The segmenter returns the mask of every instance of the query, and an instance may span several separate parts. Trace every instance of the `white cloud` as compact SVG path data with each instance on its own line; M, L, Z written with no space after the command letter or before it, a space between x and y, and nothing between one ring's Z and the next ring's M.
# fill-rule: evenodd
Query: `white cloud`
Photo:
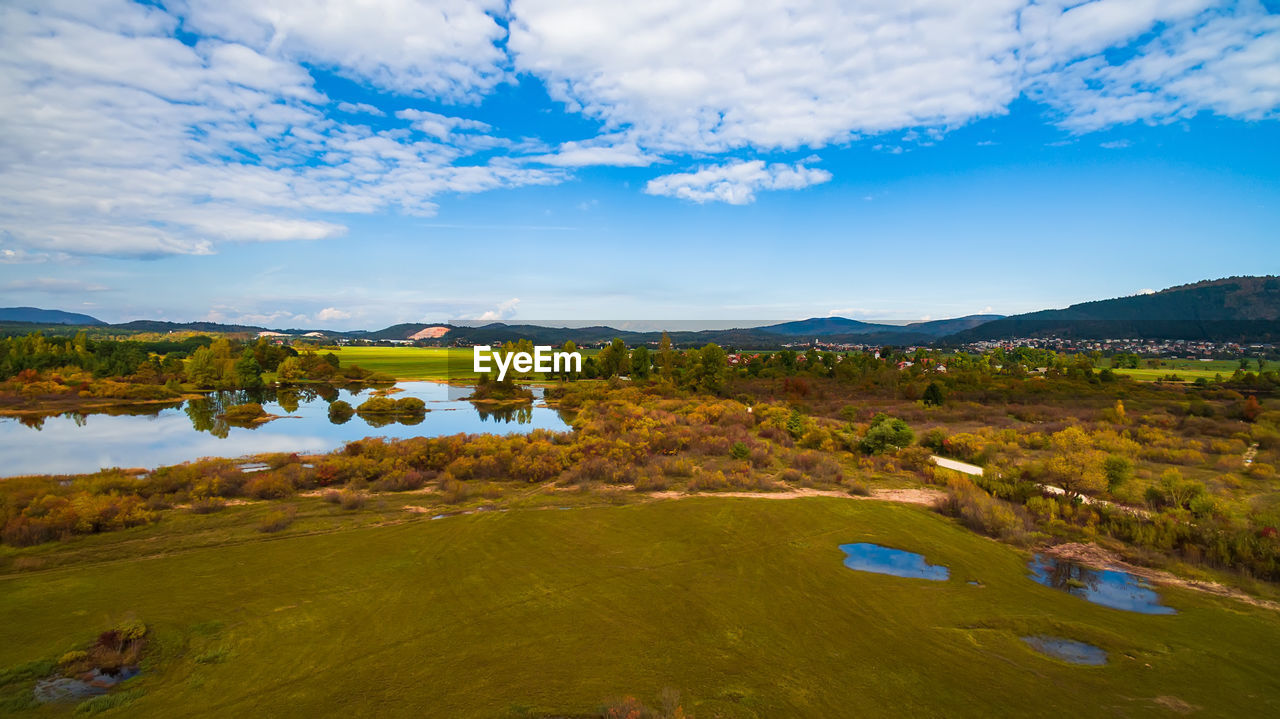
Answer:
M1127 140L1116 140L1114 141L1106 141L1099 143L1099 146L1105 149L1123 149L1131 146L1131 142Z
M606 166L627 167L640 167L647 166L659 161L658 157L641 150L635 141L608 135L585 141L568 141L560 144L554 152L525 158L526 161L560 167Z
M478 321L483 321L492 322L510 318L514 316L520 302L520 298L512 298L498 304L495 308L484 312L475 318Z
M0 232L9 244L33 257L50 252L140 257L213 253L222 241L319 240L343 235L345 227L316 213L368 213L394 210L417 215L434 214L436 195L561 181L563 171L520 167L495 161L467 165L465 158L494 143L481 138L462 143L415 139L402 129L378 131L326 117L329 100L316 90L309 70L293 61L238 44L205 39L188 46L173 36L179 19L158 9L119 0L92 3L26 1L0 5L0 183Z
M336 106L339 111L351 114L364 114L381 117L385 116L385 112L375 106L365 103L359 103L341 102Z
M427 135L441 139L447 139L452 132L459 131L463 132L472 131L488 131L492 129L490 125L477 121L463 118L447 116L431 112L411 109L406 109L395 112L396 118L411 120L413 128Z
M1103 53L1107 44L1100 42L1087 48L1097 53L1080 59L1047 52L1047 61L1031 63L1048 66L1048 70L1030 79L1029 94L1059 110L1063 127L1080 133L1131 122L1164 123L1206 112L1249 120L1276 118L1280 101L1280 16L1267 13L1260 3L1248 0L1195 13L1209 2L1184 1L1158 4L1163 12L1148 12L1145 28L1105 38L1129 40L1143 30L1151 30L1156 19L1167 24L1114 62ZM1089 5L1123 6L1114 0L1105 3L1100 0Z
M614 128L632 128L644 147L664 151L718 151L735 147L790 148L846 141L858 135L918 126L948 126L1003 112L1018 93L1017 22L1021 0L850 3L837 0L759 0L749 3L688 3L681 0L660 0L625 4L554 0L513 0L510 46L518 68L544 78L552 97Z
M323 322L340 321L352 318L352 313L333 307L327 307L316 313L316 319Z
M700 203L718 201L736 205L748 204L754 201L756 192L760 190L798 189L829 181L833 175L825 170L806 167L802 162L792 165L778 163L767 165L761 160L746 161L736 160L722 165L702 167L693 172L664 175L649 181L644 189L647 194L676 197Z
M911 1L772 0L690 4L681 0L659 0L621 5L584 0L512 0L509 47L518 68L543 78L552 97L573 110L603 121L607 132L628 132L644 150L656 152L718 152L744 147L761 149L815 147L908 128L944 131L983 117L1004 114L1012 101L1025 93L1055 109L1064 128L1082 132L1135 121L1162 122L1204 111L1246 119L1274 117L1280 104L1280 16L1269 14L1258 0L1224 3L1209 0L955 0Z
M506 54L495 44L507 34L494 17L506 11L503 0L290 0L178 0L173 3L191 30L244 44L270 56L303 61L330 68L347 77L368 82L385 90L457 100L474 100L505 78Z
M1138 291L1137 295L1150 295L1157 294L1155 290L1151 288L1145 288Z

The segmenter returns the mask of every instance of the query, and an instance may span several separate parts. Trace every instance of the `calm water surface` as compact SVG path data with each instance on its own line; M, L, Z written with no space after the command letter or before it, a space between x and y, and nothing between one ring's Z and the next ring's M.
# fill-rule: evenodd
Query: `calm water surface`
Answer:
M840 544L840 549L846 553L845 566L856 570L902 577L927 579L935 581L945 581L949 576L949 570L946 566L929 564L922 555L870 543Z
M1056 637L1041 635L1020 637L1023 641L1037 651L1070 663L1094 666L1101 666L1107 663L1107 652L1099 647L1087 643Z
M1029 564L1033 579L1037 582L1069 593L1100 605L1122 610L1148 614L1173 614L1177 611L1161 604L1159 595L1142 579L1128 572L1109 570L1094 570L1072 562L1036 554Z
M536 402L516 409L484 408L456 398L459 390L437 382L398 382L394 398L419 397L430 411L422 417L396 421L356 415L341 424L331 422L328 416L329 401L341 399L356 407L373 393L373 389L308 388L254 392L216 392L206 398L163 409L141 407L133 414L66 414L41 420L0 417L0 475L83 473L110 467L159 467L205 457L232 457L269 452L321 452L335 449L345 442L370 436L396 438L474 433L512 434L539 429L566 431L570 428L560 414L541 402L541 389L535 388ZM267 412L285 417L251 427L231 426L216 417L229 405L259 401Z

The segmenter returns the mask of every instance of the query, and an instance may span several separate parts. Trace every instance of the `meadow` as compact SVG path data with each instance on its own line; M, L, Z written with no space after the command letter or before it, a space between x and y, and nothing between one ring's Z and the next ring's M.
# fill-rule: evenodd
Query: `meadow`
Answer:
M471 348L382 347L360 347L352 346L328 349L338 356L342 365L355 365L391 376L398 380L443 380L458 376L462 368L471 369ZM464 377L473 377L474 373L467 371Z
M182 522L85 538L76 564L0 578L0 602L7 610L0 632L0 669L61 655L126 617L148 624L155 648L114 716L593 716L610 700L629 693L652 705L662 689L679 690L686 713L699 717L967 716L1066 714L1140 716L1198 709L1201 716L1258 716L1280 712L1280 681L1271 670L1280 633L1280 616L1269 610L1178 589L1161 589L1177 616L1145 616L1100 607L1027 580L1024 553L975 534L924 508L849 498L766 499L694 498L588 506L573 492L509 510L431 519L419 514L371 524L315 499L298 498L301 520L281 534L266 537L251 530L262 506L231 507L218 516L216 544L202 546ZM843 567L839 544L865 540L915 551L952 568L950 581L932 582L861 573ZM1032 652L1017 638L1035 632L1091 641L1111 654L1106 667L1073 666ZM68 716L74 705L44 705L23 715Z
M478 375L472 369L472 349L468 348L395 347L349 346L337 348L327 348L324 352L333 352L339 359L342 366L354 365L404 381L425 380L473 379ZM582 353L584 358L598 354L598 350L583 349Z

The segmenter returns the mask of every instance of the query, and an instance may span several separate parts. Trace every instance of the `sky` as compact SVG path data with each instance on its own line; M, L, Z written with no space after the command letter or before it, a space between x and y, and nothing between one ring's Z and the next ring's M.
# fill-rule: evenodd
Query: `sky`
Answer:
M907 321L986 313L1012 314L1234 275L1280 272L1280 1L1057 0L646 0L363 0L5 0L0 5L0 306L33 306L88 313L112 323L134 319L207 320L287 328L376 329L402 321L702 320L758 322L825 316Z

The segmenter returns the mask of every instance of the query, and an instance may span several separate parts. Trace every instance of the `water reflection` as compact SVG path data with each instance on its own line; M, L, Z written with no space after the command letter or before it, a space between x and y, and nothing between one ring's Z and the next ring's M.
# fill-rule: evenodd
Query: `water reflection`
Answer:
M1076 563L1036 553L1029 565L1033 579L1038 583L1058 589L1100 605L1122 610L1148 614L1176 614L1174 609L1160 604L1160 597L1146 582L1131 573L1113 570L1095 570Z
M449 397L449 386L427 382L403 382L393 398L418 397L427 405L426 414L364 415L330 411L331 403L340 400L355 407L374 394L375 389L311 385L293 388L214 392L201 398L164 406L152 404L116 407L101 413L70 413L49 417L0 418L0 476L40 473L83 473L106 467L152 467L210 456L236 456L265 452L314 452L332 450L348 441L369 436L398 438L466 433L526 433L535 429L569 431L567 419L541 401L541 390L535 390L536 402L519 405L477 405ZM269 422L244 425L231 424L220 417L231 406L253 402L261 404L267 413L282 416Z
M900 577L929 579L935 581L945 581L949 576L949 570L946 566L929 564L922 555L871 543L840 544L840 549L846 553L845 566L857 570Z

